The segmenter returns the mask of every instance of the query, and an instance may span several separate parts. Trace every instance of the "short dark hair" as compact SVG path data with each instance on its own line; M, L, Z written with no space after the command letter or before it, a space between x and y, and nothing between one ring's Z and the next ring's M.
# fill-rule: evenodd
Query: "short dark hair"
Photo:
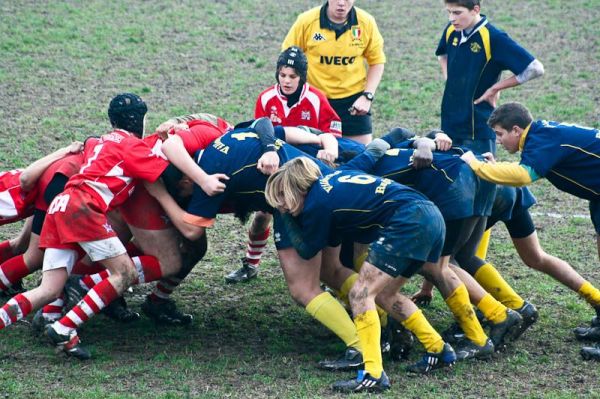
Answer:
M492 128L498 126L505 130L509 130L513 128L514 125L524 129L534 120L529 110L523 105L517 102L511 102L502 105L495 109L488 120L488 125Z
M480 6L481 1L479 0L444 0L445 5L446 4L454 4L460 6L465 7L470 10L473 10L475 6Z

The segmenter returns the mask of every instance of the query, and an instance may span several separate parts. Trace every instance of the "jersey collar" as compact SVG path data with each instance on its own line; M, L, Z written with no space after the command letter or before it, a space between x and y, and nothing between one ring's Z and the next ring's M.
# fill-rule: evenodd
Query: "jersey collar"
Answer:
M488 21L486 16L485 15L481 15L481 20L475 25L473 29L469 35L465 35L464 30L460 31L461 38L460 41L459 45L460 45L466 42L476 33L482 28L488 24Z
M524 146L524 143L531 127L533 122L532 122L525 128L521 135L521 137L519 141L519 151L522 151Z
M358 24L357 14L355 9L353 6L351 9L348 16L348 19L342 30L336 30L332 23L327 16L327 10L328 4L327 2L321 7L320 14L320 29L326 29L331 30L336 32L336 39L348 30L350 30L352 26L357 26Z

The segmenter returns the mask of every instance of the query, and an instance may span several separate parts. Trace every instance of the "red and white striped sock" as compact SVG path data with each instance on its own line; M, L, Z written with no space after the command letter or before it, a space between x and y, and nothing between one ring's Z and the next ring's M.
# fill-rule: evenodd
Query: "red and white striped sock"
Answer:
M84 298L63 317L57 322L52 325L59 334L68 334L98 313L114 300L120 296L113 286L110 281L106 278L92 288Z
M0 330L20 320L26 316L30 313L32 309L32 305L30 301L22 294L18 294L9 300L0 310Z
M108 270L104 270L98 273L84 276L80 279L79 283L81 287L88 291L94 287L97 284L111 275L111 274Z
M7 240L6 241L0 242L0 263L2 263L9 259L13 257L14 255L12 248L10 246L10 242L11 241Z
M152 292L149 296L149 299L154 302L159 302L159 301L168 299L172 293L178 286L181 283L182 279L176 277L162 278L156 285Z
M267 228L265 231L256 235L248 234L249 239L247 243L247 251L245 257L245 261L250 264L256 266L260 263L270 232L270 228Z
M156 257L147 255L137 256L132 258L134 264L136 268L138 274L138 278L133 284L142 284L158 280L162 277L162 273L158 259Z
M56 299L42 308L42 315L45 320L50 321L56 321L62 317L62 312L64 305L64 297L62 294Z
M19 281L26 276L30 274L30 272L25 263L23 255L19 255L11 258L3 262L0 266L0 291L4 291Z

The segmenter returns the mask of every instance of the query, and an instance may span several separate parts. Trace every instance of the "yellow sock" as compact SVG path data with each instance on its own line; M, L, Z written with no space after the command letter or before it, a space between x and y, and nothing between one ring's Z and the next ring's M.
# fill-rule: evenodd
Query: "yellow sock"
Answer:
M357 273L361 271L360 270L368 255L368 250L358 256L354 261L354 269Z
M358 274L354 273L348 277L344 282L341 287L339 291L339 296L340 300L347 304L349 304L349 300L348 298L349 292L357 280L358 278Z
M497 324L503 322L507 317L507 308L493 297L491 294L487 293L480 301L476 306L482 312L486 319L490 320L493 324Z
M479 346L486 345L487 337L476 316L469 299L469 295L465 285L461 284L445 301L452 312L456 320L464 332L466 337Z
M355 283L358 278L358 274L354 273L345 280L340 289L338 298L346 304L346 305L350 306L349 301L348 295L350 290ZM380 318L381 327L384 328L387 326L387 312L377 305L376 306L377 312Z
M363 349L362 353L364 362L365 372L370 374L373 378L380 378L383 371L383 365L380 342L381 327L379 321L379 317L376 310L369 310L355 317L355 326Z
M307 305L306 309L308 313L337 335L345 343L347 347L353 347L362 352L362 350L355 326L347 312L339 302L332 296L329 293L325 292L313 298Z
M579 289L578 294L585 299L588 303L594 307L600 306L600 291L587 281L585 281Z
M478 245L475 256L479 257L480 259L485 260L487 256L487 251L488 251L491 234L491 229L487 229L484 233Z
M524 301L503 278L491 263L486 263L478 269L474 276L473 276L479 284L495 298L507 307L514 310L519 309L523 306Z
M413 333L425 348L426 352L437 353L443 351L444 342L442 338L436 330L430 324L420 309L418 309L405 320L401 322L405 328Z

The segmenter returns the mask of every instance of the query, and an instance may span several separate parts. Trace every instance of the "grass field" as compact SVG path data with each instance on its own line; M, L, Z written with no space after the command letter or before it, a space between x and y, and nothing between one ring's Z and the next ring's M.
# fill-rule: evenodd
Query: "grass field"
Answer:
M282 39L298 13L318 3L305 0L285 3L273 0L197 1L18 1L0 1L0 171L24 165L72 140L107 132L106 104L117 92L130 91L140 94L148 103L150 128L171 116L197 111L214 113L234 122L251 118L257 93L273 83L275 62ZM80 336L93 352L94 360L82 363L60 357L31 333L27 321L0 332L0 398L53 398L306 397L330 397L329 383L351 375L325 373L313 367L320 358L338 356L344 345L291 301L271 245L257 279L243 286L225 286L223 274L237 267L243 252L245 228L226 216L209 234L209 252L175 296L180 306L194 314L195 322L189 329L163 329L144 319L132 325L118 325L99 316L86 325ZM546 397L551 398L600 397L598 363L583 363L578 354L581 345L572 338L571 328L588 322L593 313L581 299L549 278L524 267L514 251L504 228L495 228L489 258L523 296L538 305L540 322L509 350L496 355L493 361L460 363L452 370L417 379L404 374L403 363L385 362L394 387L388 397ZM600 26L599 0L548 0L512 1L485 0L484 14L528 48L546 67L545 77L503 93L500 101L519 100L529 106L535 117L600 127ZM374 123L378 134L397 124L421 131L438 126L443 81L433 53L447 19L441 0L397 1L356 1L375 16L385 40L388 61L374 107ZM594 232L587 214L587 204L558 192L543 181L532 188L540 203L533 209L541 243L548 252L566 259L591 282L600 284ZM451 322L449 313L438 294L425 313L441 331ZM127 297L131 307L138 308L148 288L140 287ZM9 238L21 226L13 225L1 229L0 238ZM39 273L26 279L28 288L37 284ZM414 282L404 292L411 294L417 288ZM500 158L511 159L503 151Z

